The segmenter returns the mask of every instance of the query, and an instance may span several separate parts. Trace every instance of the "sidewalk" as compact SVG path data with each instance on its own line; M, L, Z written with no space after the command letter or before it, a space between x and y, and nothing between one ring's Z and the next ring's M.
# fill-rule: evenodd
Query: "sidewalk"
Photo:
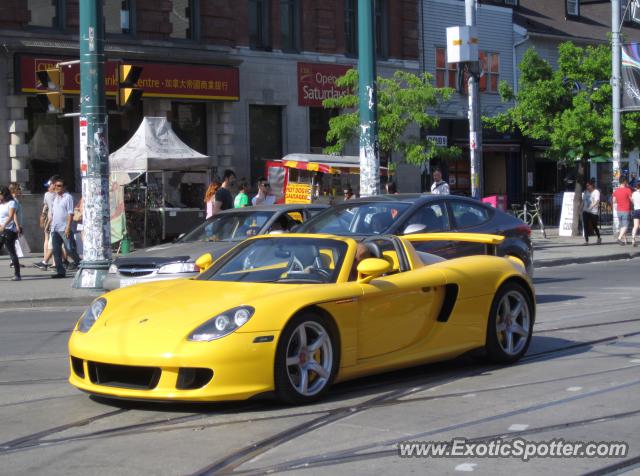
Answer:
M0 257L0 307L29 307L86 305L102 293L98 291L71 288L73 277L71 273L67 279L51 279L51 272L44 272L32 266L41 259L41 255L33 255L20 260L25 266L22 270L22 281L18 282L8 281L13 275L8 256L4 255ZM582 263L629 259L637 257L640 253L640 247L621 246L616 242L610 231L605 229L602 238L602 244L597 245L593 236L590 240L590 246L583 246L583 237L558 237L558 228L547 230L547 239L543 238L539 231L533 229L531 237L534 244L534 267L539 268Z

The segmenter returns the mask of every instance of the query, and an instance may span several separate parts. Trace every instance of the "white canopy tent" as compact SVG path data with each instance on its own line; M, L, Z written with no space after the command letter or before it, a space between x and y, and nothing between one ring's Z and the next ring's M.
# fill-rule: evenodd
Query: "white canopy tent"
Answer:
M192 149L178 138L167 119L162 117L144 117L138 129L127 143L109 156L109 163L110 171L120 185L125 185L143 173L150 171L179 170L205 170L211 167L211 158Z

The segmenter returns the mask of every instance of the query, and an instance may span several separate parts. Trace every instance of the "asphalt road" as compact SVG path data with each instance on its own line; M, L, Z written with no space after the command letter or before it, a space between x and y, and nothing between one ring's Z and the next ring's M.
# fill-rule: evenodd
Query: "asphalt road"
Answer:
M640 270L636 263L621 261L536 270L538 313L533 342L527 356L518 365L497 368L469 358L382 375L338 385L323 402L311 406L290 408L263 401L208 405L177 405L114 402L92 398L67 385L66 343L69 331L82 309L1 309L0 314L0 469L1 474L91 475L174 474L261 474L288 470L293 474L367 474L397 473L458 474L538 474L552 471L559 474L611 474L621 471L640 471L640 321L638 297ZM535 458L525 463L518 458L399 458L397 443L409 441L444 441L462 437L483 445L496 437L512 442L515 437L537 442L561 438L567 441L616 441L630 444L626 458Z

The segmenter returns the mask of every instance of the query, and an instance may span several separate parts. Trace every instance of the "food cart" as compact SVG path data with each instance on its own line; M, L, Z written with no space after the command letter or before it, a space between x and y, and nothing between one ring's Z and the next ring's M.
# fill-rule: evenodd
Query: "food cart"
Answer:
M357 192L359 180L356 176L360 173L360 160L358 156L342 156L294 153L287 155L279 160L267 161L265 174L271 186L271 190L277 197L277 203L310 203L314 201L330 201L346 187L351 187ZM386 167L380 167L380 175L386 175L387 171Z
M168 240L194 227L205 219L202 197L211 176L210 158L190 148L177 137L166 118L154 117L145 117L133 137L122 147L110 155L109 160L111 181L124 188L122 195L123 205L126 216L126 228L132 241L139 246L145 246Z

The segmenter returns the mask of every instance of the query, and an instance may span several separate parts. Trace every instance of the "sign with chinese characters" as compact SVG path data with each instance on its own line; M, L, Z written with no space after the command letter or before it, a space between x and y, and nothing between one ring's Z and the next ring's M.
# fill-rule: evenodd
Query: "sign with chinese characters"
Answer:
M239 100L239 72L237 68L216 66L196 66L179 64L134 62L129 64L142 67L142 72L136 86L143 89L143 98L156 97L215 100ZM19 76L16 86L19 92L35 93L46 90L39 84L35 72L54 67L59 62L67 60L67 58L45 57L22 55L19 59ZM75 64L63 67L64 81L63 93L68 94L80 94L80 64ZM107 61L104 68L105 80L105 91L108 96L115 96L117 88L116 72L117 62Z
M293 183L289 182L286 188L285 199L285 203L289 204L291 203L296 204L311 203L311 185L302 183Z
M345 95L349 92L347 88L340 88L335 85L335 81L353 67L345 65L325 64L298 63L297 67L298 81L298 105L303 106L322 107L322 100L330 98L337 98Z

